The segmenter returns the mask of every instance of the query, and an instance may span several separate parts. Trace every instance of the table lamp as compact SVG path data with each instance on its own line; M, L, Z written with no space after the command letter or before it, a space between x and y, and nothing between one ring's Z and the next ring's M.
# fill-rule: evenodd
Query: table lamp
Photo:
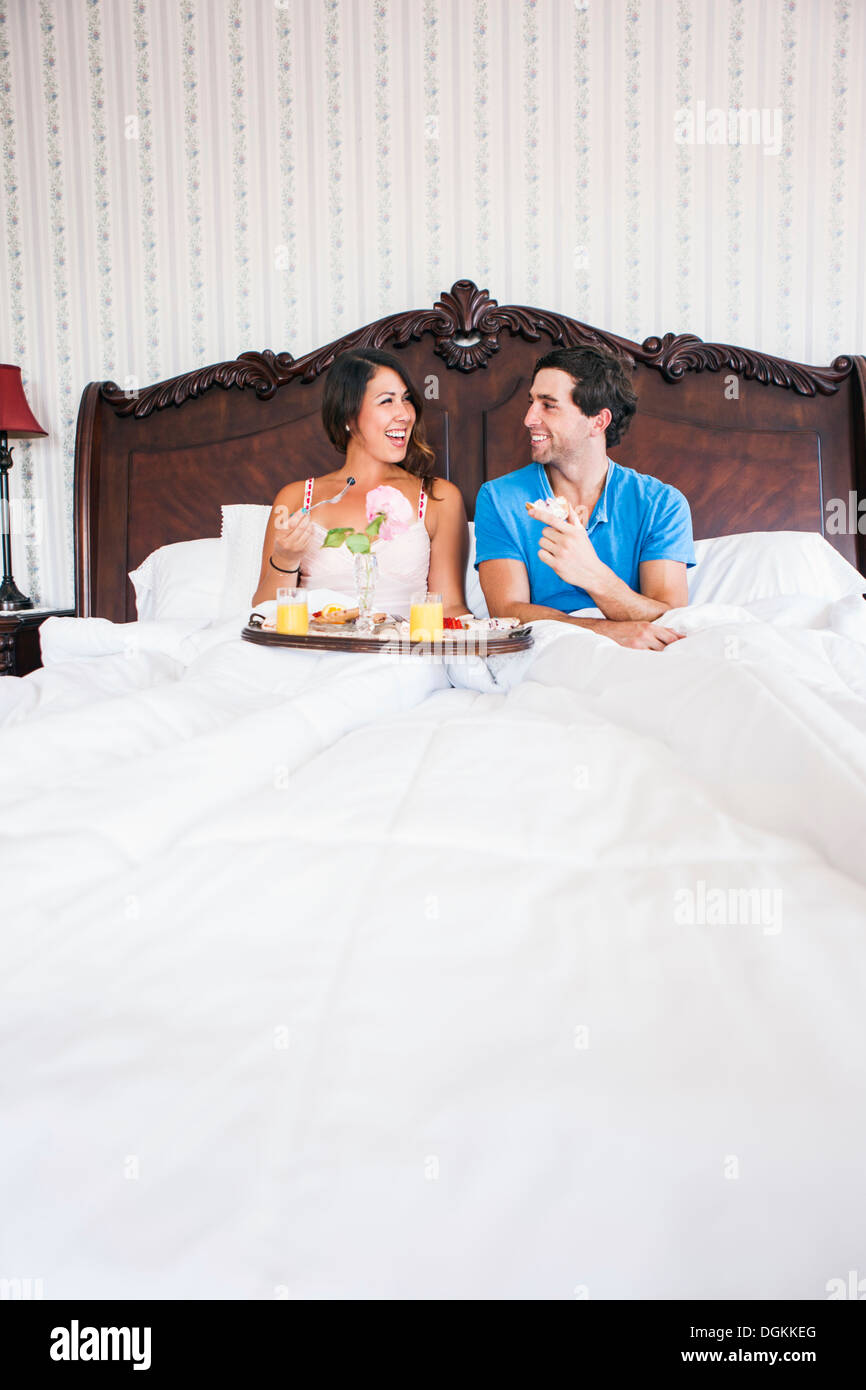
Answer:
M11 544L8 472L12 464L11 452L8 446L8 438L30 438L47 435L31 412L24 393L20 367L0 364L0 535L2 539L2 554L3 574L0 586L0 613L32 608L32 600L19 592L12 575Z

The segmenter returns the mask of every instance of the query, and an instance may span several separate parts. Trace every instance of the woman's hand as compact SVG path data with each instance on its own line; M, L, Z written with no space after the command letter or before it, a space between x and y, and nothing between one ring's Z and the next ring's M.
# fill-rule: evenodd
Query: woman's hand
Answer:
M302 509L290 514L284 506L275 507L273 553L274 564L285 570L295 569L300 563L304 552L313 534L313 525L308 514Z

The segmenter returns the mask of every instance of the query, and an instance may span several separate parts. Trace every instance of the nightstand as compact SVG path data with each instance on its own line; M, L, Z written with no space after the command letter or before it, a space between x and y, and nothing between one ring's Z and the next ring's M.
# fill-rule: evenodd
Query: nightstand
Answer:
M42 666L39 638L39 627L49 616L74 616L74 609L35 608L11 612L0 612L0 675L22 676Z

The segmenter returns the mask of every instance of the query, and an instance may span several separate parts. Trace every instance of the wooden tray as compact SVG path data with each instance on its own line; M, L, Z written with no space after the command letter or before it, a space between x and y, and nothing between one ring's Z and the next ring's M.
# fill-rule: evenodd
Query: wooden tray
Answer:
M523 626L507 632L487 632L473 633L464 638L449 638L447 632L441 641L410 643L408 639L382 639L371 637L317 633L304 636L280 634L273 631L247 625L242 629L241 636L245 640L256 644L310 650L415 655L429 658L438 657L450 661L467 656L498 656L526 650L534 645L531 626Z

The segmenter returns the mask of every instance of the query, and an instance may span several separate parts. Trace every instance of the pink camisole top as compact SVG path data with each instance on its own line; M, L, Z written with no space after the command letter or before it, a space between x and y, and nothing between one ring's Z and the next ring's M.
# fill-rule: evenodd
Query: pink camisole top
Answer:
M374 543L373 552L379 560L374 602L376 609L408 617L411 594L427 588L430 554L430 542L424 519L428 495L421 489L416 521L403 533L391 539ZM328 529L311 518L314 534L301 559L300 582L304 588L325 588L335 590L350 598L355 595L354 555L344 546L324 548L322 544ZM304 508L308 509L312 503L314 479L309 477L305 482Z

